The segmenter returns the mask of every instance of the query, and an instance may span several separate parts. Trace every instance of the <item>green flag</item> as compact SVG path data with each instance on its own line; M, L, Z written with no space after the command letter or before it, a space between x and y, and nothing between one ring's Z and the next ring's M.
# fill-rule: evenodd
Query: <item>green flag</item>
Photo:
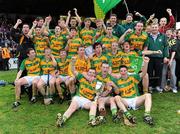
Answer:
M117 5L121 0L94 0L94 6L95 14L97 19L104 19L107 12Z
M129 56L130 60L130 67L133 71L134 70L135 73L137 73L141 70L143 62L143 58L139 56Z

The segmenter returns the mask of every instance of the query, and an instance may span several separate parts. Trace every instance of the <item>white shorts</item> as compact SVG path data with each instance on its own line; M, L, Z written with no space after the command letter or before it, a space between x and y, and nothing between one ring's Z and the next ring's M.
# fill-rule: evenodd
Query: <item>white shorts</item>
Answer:
M65 81L67 80L71 77L69 76L58 75L60 76L57 78L60 78L63 82L67 82Z
M44 82L46 84L47 84L48 76L48 75L42 75L41 78ZM49 82L53 77L52 75L49 75Z
M40 79L40 76L25 76L22 78L25 78L27 80L28 84L27 86L31 86L32 85L32 81L35 79Z
M133 98L124 98L124 99L128 105L128 109L131 109L136 110L137 109L136 104L137 97Z
M91 103L92 102L88 99L83 97L78 96L74 96L72 100L73 102L73 100L77 102L79 107L79 108L83 108L85 104Z

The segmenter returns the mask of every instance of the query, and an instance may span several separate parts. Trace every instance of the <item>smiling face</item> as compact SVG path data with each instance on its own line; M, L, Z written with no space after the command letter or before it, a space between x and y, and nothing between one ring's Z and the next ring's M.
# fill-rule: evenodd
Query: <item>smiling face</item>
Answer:
M153 34L157 34L159 30L159 25L157 24L152 24L151 27L151 33Z
M126 19L127 23L131 23L133 21L133 17L131 15L127 15Z
M102 20L96 20L96 27L101 27L103 24Z
M58 19L58 26L62 27L60 28L65 28L66 24L65 26L65 20L64 19L60 19L59 21Z
M79 47L78 50L78 52L77 52L80 57L84 57L85 55L85 48L83 47Z
M117 17L113 15L113 16L110 17L110 23L112 24L116 24L117 20Z
M91 78L96 76L96 72L95 69L89 69L87 73L88 76L91 77Z
M128 71L126 67L121 67L120 70L120 74L122 78L124 78L128 75L127 74Z
M39 20L37 25L40 27L42 27L44 23L44 19L41 19Z
M30 59L34 59L36 55L35 50L30 50L27 54Z
M117 42L113 42L111 47L113 51L114 50L118 50L118 46L119 47Z
M91 21L89 20L87 20L84 22L85 26L86 27L90 27L91 23Z
M46 48L44 51L45 55L46 58L50 58L51 54L51 49L50 48Z
M95 48L95 53L101 54L102 52L102 46L101 45L97 45Z
M164 16L163 18L161 18L159 23L161 27L162 26L165 26L167 24L167 20Z
M67 54L65 50L61 50L60 53L60 58L62 58L62 59L66 58Z

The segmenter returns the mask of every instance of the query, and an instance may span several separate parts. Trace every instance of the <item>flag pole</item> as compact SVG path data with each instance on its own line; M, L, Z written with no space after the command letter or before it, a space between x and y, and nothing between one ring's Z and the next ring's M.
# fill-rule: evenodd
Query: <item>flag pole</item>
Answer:
M127 13L129 13L129 10L126 0L124 0L125 8L126 6Z

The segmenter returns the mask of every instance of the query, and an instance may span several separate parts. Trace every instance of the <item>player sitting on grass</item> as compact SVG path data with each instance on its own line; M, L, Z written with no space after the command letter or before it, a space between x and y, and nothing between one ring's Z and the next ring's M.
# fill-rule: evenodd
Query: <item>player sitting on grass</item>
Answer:
M36 58L36 54L34 49L32 48L28 48L27 52L28 58L24 59L22 63L21 64L19 72L17 74L15 81L15 92L16 100L13 104L13 108L15 108L19 106L20 104L20 98L21 90L21 86L25 85L30 86L32 85L33 97L35 96L35 92L37 91L37 82L39 81L40 77L40 59L38 58ZM20 78L22 74L23 70L27 69L25 70L27 70L27 76L25 76L21 78Z
M90 81L86 79L83 76L83 75L75 70L75 66L76 58L74 57L73 56L71 66L71 70L74 75L76 78L80 83L79 89L77 90L76 95L77 96L74 96L70 105L66 112L65 112L62 116L60 112L59 114L58 112L57 117L56 123L57 127L62 127L67 120L68 119L69 119L72 114L77 110L81 108L89 110L89 125L94 126L100 124L102 120L99 119L99 117L96 117L97 104L94 100L96 93L95 86L96 88L96 82L97 82L95 77L96 75L95 69L90 68L87 73L87 75L91 78Z
M141 80L143 76L147 73L147 70L149 59L148 57L144 57L144 66L141 73L132 75L128 75L128 70L127 66L124 65L120 66L120 75L121 77L116 81L117 88L114 92L118 95L116 96L115 97L115 101L120 110L122 110L124 114L129 121L134 124L136 123L135 117L134 117L129 113L127 109L129 108L134 110L138 108L140 106L144 104L145 108L145 111L143 119L144 119L144 122L150 125L153 125L153 120L150 114L152 103L151 94L147 93L143 94L145 95L137 96L139 95L138 90L138 84ZM120 94L122 95L119 95Z
M105 106L108 105L110 106L111 111L113 118L113 122L117 122L119 118L118 119L117 111L116 102L115 104L114 97L112 95L112 88L113 88L115 84L114 83L115 80L109 73L110 66L109 65L107 62L104 62L102 63L101 72L97 74L97 77L96 75L98 81L102 83L103 86L101 87L105 87L101 90L103 90L98 99L98 104L99 114L105 121L106 111Z

